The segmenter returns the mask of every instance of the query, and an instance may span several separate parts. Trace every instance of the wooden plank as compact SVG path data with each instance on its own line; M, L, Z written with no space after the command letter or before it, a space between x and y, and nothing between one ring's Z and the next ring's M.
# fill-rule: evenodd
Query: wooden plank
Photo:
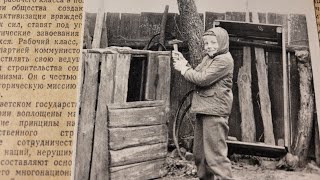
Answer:
M98 12L96 18L96 20L94 32L92 46L92 48L98 48L100 47L101 37L103 26L105 18L104 7L104 1L99 1L99 5Z
M93 151L91 167L90 179L108 179L109 175L109 149L108 143L109 141L107 116L108 118L107 109L107 104L111 103L113 95L114 69L115 66L116 54L103 54L102 57L101 64L100 83L99 87L97 108L94 135Z
M165 123L164 116L164 108L162 107L144 107L146 108L142 108L122 109L118 109L110 110L109 113L109 127L123 127L153 125L159 124L163 124Z
M125 103L127 100L128 80L129 71L130 67L131 58L131 54L125 54L119 53L118 55L117 53L116 68L116 69L114 81L115 81L114 100L115 103Z
M158 73L162 73L160 72L158 72L159 61L157 57L157 53L155 52L151 52L149 53L148 54L147 68L146 75L145 93L145 97L143 97L147 100L156 100L156 90L158 82Z
M249 47L243 47L243 66L239 69L238 80L238 86L239 92L238 97L239 95L239 101L241 116L241 140L247 142L255 142L256 140L256 130L254 114L253 110L252 97L252 92L251 85L252 81L251 68L251 48Z
M100 42L100 46L101 48L105 48L108 47L108 33L107 28L108 30L106 19L106 15L104 12L104 18L102 26L101 38Z
M142 101L130 102L124 103L126 104L120 103L122 104L118 103L109 104L108 108L111 109L124 109L135 108L152 107L156 107L163 106L165 105L165 101L163 100L157 100L155 101Z
M76 156L75 167L76 165L75 172L75 179L89 179L91 159L93 138L94 123L96 114L95 110L96 104L98 84L98 78L99 62L100 54L89 54L91 53L85 55L85 71L84 84L82 90L82 98L80 108L81 106L81 111L78 123L77 147Z
M153 126L134 127L122 128L111 128L109 129L110 139L110 149L113 150L118 150L130 147L145 145L155 144L167 142L168 136L167 138L168 130L168 129L166 125L157 125Z
M158 72L158 78L159 80L157 86L156 99L160 100L164 100L166 105L165 109L167 122L168 121L169 121L167 112L168 114L170 110L170 93L171 83L170 85L171 77L171 56L169 55L170 56L159 55L158 57L159 61Z
M283 31L282 35L284 36L285 40L285 42L288 42L288 15L286 14L279 14L271 13L267 13L267 24L274 24L281 25L283 29Z
M232 136L238 138L236 139L241 139L241 116L239 104L238 92L239 92L237 84L232 86L232 91L234 95L231 113L229 117L229 125L230 129L229 132L229 136ZM242 65L243 57L243 48L239 49L233 47L230 49L230 53L231 53L234 60L234 66L233 79L233 83L238 82L238 78L239 70Z
M290 45L303 45L308 46L309 44L308 37L307 24L305 15L294 14L290 14L288 17L289 21L288 27L288 31L289 35L288 42Z
M119 38L120 32L120 13L109 13L108 11L106 21L106 26L110 28L107 28L107 33L108 41L112 40L110 39L115 39Z
M289 129L290 127L291 140L290 138L289 144L292 144L292 140L295 139L297 134L292 132L297 132L298 112L299 112L300 104L300 99L296 97L300 97L299 86L299 75L297 61L295 55L291 53L288 53L289 73L288 78L289 76L289 102L290 110L289 114L290 124Z
M214 27L214 22L217 20L225 20L225 13L219 13L209 12L205 12L205 30L207 30Z
M165 36L166 28L167 18L169 9L169 5L166 5L165 8L164 12L162 16L161 25L160 23L160 28L159 43L163 45L165 44L165 40L166 34ZM158 47L158 51L162 51L163 49L163 47L161 45Z
M246 20L245 16L246 18L246 13L244 12L226 12L226 18L224 19L231 21L240 21L244 22Z
M255 48L256 66L257 71L258 75L259 98L260 100L260 109L262 117L264 130L264 142L267 144L275 145L275 142L273 130L272 116L271 111L271 105L269 92L268 81L267 72L267 68L265 58L265 53L264 49L260 48Z
M94 33L96 19L96 15L98 14L94 13L90 13L86 12L85 15L85 23L88 28L90 36L93 37Z
M158 144L148 145L135 147L127 148L122 150L114 151L110 151L111 163L111 167L120 166L136 163L163 158L166 156L167 152L167 143L162 143Z
M168 173L165 169L165 159L159 159L151 161L150 161L134 164L124 166L116 167L112 167L111 170L111 179L135 180L156 179L164 176Z
M235 141L231 141L227 140L228 147L229 149L229 153L236 153L240 154L253 155L267 157L276 158L283 157L287 152L286 148L283 146L278 146L270 145L263 143L254 143Z
M282 29L282 58L283 66L282 64L283 72L283 96L284 101L283 108L284 130L284 143L285 147L288 147L290 153L291 151L291 142L290 123L290 119L289 107L290 109L289 102L289 93L288 68L288 62L287 55L285 47L286 47L285 38L283 34L284 33Z
M284 86L283 75L283 67L282 54L278 52L267 52L266 60L268 63L268 73L269 89L271 105L271 110L272 114L274 131L275 141L277 145L284 145L283 143L285 139L284 116L284 102L285 100L283 90Z
M267 25L267 17L266 13L258 13L259 24L260 23L266 23Z
M249 39L258 40L265 40L269 41L278 42L279 41L278 36L277 29L280 28L280 25L269 25L253 23L239 22L234 22L220 20L216 22L216 26L222 27L223 28L227 30L231 38L232 37L241 37ZM260 30L263 29L263 31Z
M120 37L123 38L138 38L140 37L139 33L140 19L140 14L124 13L121 14L120 27Z
M160 28L162 17L162 13L156 13L142 12L141 15L141 19L139 29L141 38L146 38L150 39L151 38L155 35L159 33L160 33Z

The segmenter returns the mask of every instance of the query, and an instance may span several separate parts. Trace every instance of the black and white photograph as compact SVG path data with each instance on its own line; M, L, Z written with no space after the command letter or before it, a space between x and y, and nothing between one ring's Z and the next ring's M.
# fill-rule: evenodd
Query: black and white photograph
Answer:
M73 179L78 180L168 179L233 180L313 180L320 179L320 141L318 117L316 103L320 103L319 94L320 81L317 70L320 57L319 41L313 0L182 0L116 0L95 0L84 2L82 55L80 66L76 137L74 144L73 169Z

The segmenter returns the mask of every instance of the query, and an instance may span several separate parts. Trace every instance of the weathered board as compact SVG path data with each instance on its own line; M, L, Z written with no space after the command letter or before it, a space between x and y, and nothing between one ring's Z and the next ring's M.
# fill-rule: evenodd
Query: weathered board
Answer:
M116 70L114 80L115 85L114 96L113 102L118 103L124 103L127 101L128 81L129 70L130 68L131 54L120 54L119 52L117 59L118 59L116 63Z
M252 91L251 86L252 82L251 67L252 58L251 57L251 48L249 47L243 47L243 66L239 69L238 78L239 101L241 116L241 140L245 142L256 142L256 130L254 114L253 110L252 95Z
M107 36L109 41L112 39L115 39L119 37L120 33L120 13L107 13L106 23L108 28L107 29L107 34L108 32Z
M258 82L259 94L261 113L263 122L264 132L264 141L266 144L275 145L275 142L273 130L273 126L271 110L271 104L269 92L268 78L267 73L267 68L265 60L265 53L264 49L260 48L255 48L256 65L258 76Z
M166 102L165 109L166 116L166 120L169 121L168 117L169 117L167 113L169 113L170 109L170 91L171 71L171 60L170 62L171 55L159 55L158 58L159 62L158 71L158 81L156 89L157 89L156 95L156 99L160 99L165 101Z
M127 13L123 13L121 14L120 27L120 37L122 38L126 38L130 39L131 38L135 38L139 37L140 33L139 35L140 18L140 14Z
M130 164L143 162L157 159L166 157L167 151L167 143L162 143L158 144L148 145L143 146L133 147L120 150L116 151L110 150L111 163L111 167L127 165Z
M116 180L138 180L153 179L164 176L166 173L166 171L164 167L165 161L165 159L159 159L157 160L149 161L140 163L132 164L124 166L116 167L112 167L110 171L111 171L111 179Z
M207 30L214 27L214 21L219 20L225 20L225 15L226 17L225 13L220 13L206 12L205 15L205 30Z
M159 61L157 59L157 55L155 52L151 52L149 53L148 54L147 67L146 78L145 95L145 99L148 100L155 100L156 98L156 93L157 89L156 89L158 81L158 73L160 73L162 72L158 72Z
M110 139L109 145L111 150L118 150L130 147L154 144L166 142L168 138L167 136L168 130L166 125L156 125L154 126L143 126L139 127L117 128L111 128L109 129Z
M110 110L109 115L109 126L112 127L124 127L137 126L150 125L163 124L167 121L163 118L164 116L164 107L146 107L144 108L121 109L118 109Z
M84 84L82 87L81 106L80 104L81 109L79 117L78 125L77 146L76 156L77 156L75 164L76 164L75 173L75 179L84 180L89 179L89 175L91 162L92 147L94 127L94 123L96 115L95 109L96 105L97 94L98 84L98 78L99 64L100 54L93 53L89 53L84 55L85 67L85 73Z
M283 85L283 81L282 58L280 53L278 52L267 52L266 61L267 63L268 61L268 80L271 105L271 109L273 121L273 125L275 140L276 145L284 146L283 145L285 144L281 144L281 141L285 140L284 133L284 102Z
M90 179L94 180L95 179L103 179L109 176L109 170L108 163L109 165L108 144L108 125L107 116L108 118L107 109L107 104L112 103L113 91L113 84L115 61L117 56L114 54L102 54L101 63L101 67L100 80L97 105L95 126L94 135L93 150L91 168Z

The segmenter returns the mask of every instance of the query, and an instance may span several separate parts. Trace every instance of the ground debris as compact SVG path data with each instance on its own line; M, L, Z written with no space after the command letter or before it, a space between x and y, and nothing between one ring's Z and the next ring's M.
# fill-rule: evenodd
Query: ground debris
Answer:
M166 159L166 168L168 171L168 172L167 176L180 177L191 178L196 177L196 171L197 173L196 167L193 161L182 160L178 157L173 157L169 155Z

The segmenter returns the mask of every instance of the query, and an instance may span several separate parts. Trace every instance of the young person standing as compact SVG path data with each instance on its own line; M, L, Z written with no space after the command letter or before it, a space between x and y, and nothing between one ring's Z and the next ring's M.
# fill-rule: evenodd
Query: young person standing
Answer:
M196 118L194 140L194 149L195 163L197 167L197 174L200 179L209 180L232 179L231 164L227 156L228 149L226 141L229 129L228 122L229 116L231 112L233 98L232 89L233 67L234 69L233 59L229 51L229 37L227 31L219 27L207 30L203 35L202 39L204 43L204 50L206 55L201 62L195 69L191 68L187 61L180 52L174 51L171 53L174 61L174 68L182 74L186 80L196 84L196 90L192 98L191 113L196 113Z

